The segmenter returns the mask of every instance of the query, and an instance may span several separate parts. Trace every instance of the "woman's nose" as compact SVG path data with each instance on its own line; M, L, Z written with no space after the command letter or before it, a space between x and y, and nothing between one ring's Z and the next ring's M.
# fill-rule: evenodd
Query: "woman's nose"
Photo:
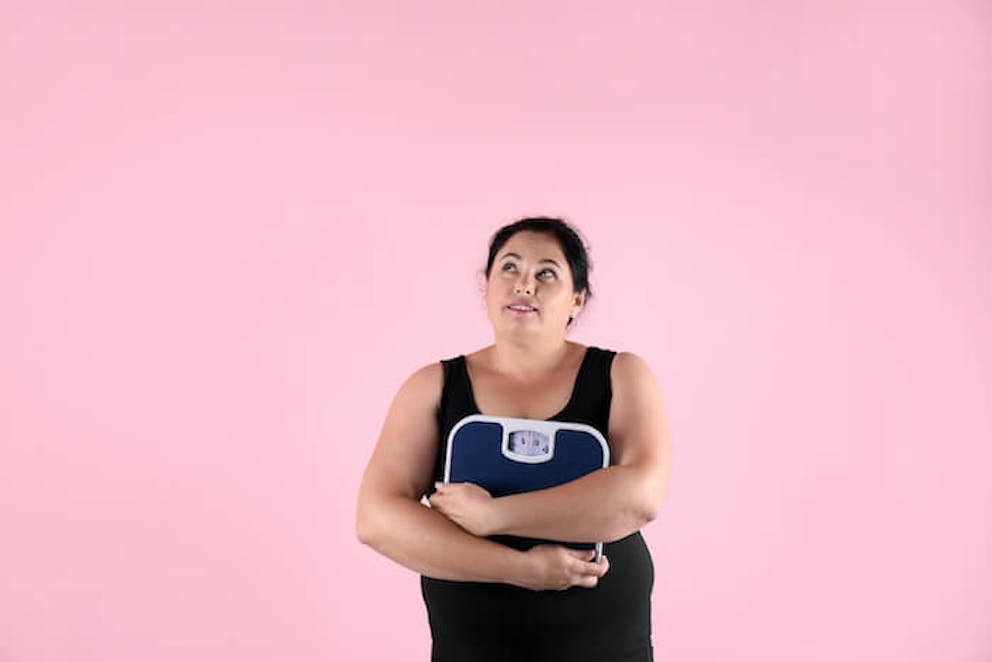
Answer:
M517 293L525 292L526 293L531 294L533 290L532 289L531 284L529 280L523 280L517 282L515 289Z

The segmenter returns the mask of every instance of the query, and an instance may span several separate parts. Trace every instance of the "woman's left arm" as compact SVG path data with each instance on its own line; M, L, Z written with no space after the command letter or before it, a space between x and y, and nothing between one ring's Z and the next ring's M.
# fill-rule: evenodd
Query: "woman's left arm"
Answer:
M611 369L612 399L608 433L612 454L610 466L557 487L496 498L479 486L469 483L441 484L429 500L432 505L469 532L482 536L501 534L575 542L612 541L620 539L640 529L658 515L667 489L670 459L669 432L659 386L648 364L636 354L621 352L614 357Z

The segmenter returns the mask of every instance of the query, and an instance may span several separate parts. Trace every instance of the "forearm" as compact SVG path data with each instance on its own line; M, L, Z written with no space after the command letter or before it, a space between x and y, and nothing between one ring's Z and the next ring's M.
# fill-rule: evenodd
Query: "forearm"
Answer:
M454 581L494 582L520 585L526 561L523 552L470 534L443 515L420 503L405 497L391 497L380 500L368 509L364 529L360 540L383 555L412 570L429 577Z
M590 542L618 540L640 529L652 519L645 504L643 479L639 471L631 467L611 466L591 473L581 478L556 487L497 498L494 502L496 533L569 542Z

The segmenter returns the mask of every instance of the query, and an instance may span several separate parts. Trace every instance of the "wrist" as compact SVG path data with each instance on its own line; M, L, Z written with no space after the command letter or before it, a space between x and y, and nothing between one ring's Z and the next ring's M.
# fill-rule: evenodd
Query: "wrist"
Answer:
M508 548L512 550L512 554L509 558L510 570L507 576L509 577L508 583L521 588L530 589L533 584L534 573L533 562L533 555L527 553L516 549Z
M489 529L486 535L489 536L504 534L506 533L506 497L492 498L489 521Z

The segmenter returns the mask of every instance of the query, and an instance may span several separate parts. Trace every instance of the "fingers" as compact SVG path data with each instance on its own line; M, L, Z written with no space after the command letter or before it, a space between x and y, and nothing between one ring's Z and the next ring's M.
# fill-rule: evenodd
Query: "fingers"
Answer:
M539 544L530 550L544 567L546 574L545 584L534 590L566 590L571 587L595 588L600 580L610 569L609 559L604 555L599 562L594 562L595 550L578 550L556 544Z
M604 555L600 562L586 562L583 564L586 574L594 575L598 577L605 575L609 568L609 563L608 558Z
M599 562L594 561L596 550L571 550L577 558L582 560L581 568L584 574L593 574L601 576L609 569L609 560L604 554Z
M566 547L562 547L566 552L571 555L578 559L585 561L593 559L595 555L595 549L590 550L574 549Z
M574 586L585 588L595 588L598 584L598 577L592 576L583 576Z
M574 585L587 588L593 588L597 586L600 578L606 574L610 566L608 558L604 555L598 563L592 560L595 556L595 550L590 550L586 551L582 551L579 558L584 560L580 560L574 568L576 575Z
M585 563L585 572L576 585L589 588L595 588L598 584L601 577L605 575L609 568L609 563L605 555L600 563Z

